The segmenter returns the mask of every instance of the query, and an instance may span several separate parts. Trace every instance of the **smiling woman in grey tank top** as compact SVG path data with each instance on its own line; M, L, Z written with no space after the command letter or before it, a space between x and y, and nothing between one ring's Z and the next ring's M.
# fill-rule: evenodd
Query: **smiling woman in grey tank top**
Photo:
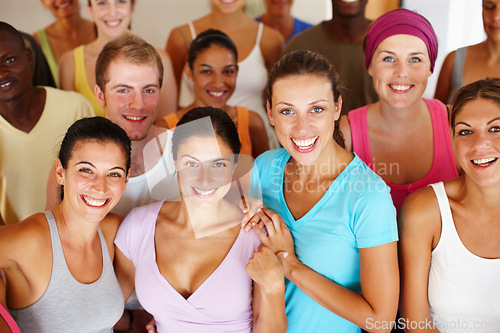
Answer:
M44 214L39 212L18 224L0 227L0 268L4 270L7 288L7 305L22 331L31 333L46 332L54 333L61 332L110 332L123 313L124 303L123 295L115 275L112 262L114 257L113 240L121 219L108 213L118 201L125 187L130 163L130 141L126 134L119 126L104 118L83 118L70 127L61 145L55 173L62 190L63 199L60 205Z

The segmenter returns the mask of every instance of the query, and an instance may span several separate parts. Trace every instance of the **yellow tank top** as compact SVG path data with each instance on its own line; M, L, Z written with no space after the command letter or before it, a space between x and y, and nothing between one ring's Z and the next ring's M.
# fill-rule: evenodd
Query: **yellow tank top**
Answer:
M74 49L75 74L75 81L74 83L75 91L83 95L91 104L97 116L105 117L105 113L104 108L100 106L94 91L89 85L86 74L85 66L84 53L84 45L80 45Z

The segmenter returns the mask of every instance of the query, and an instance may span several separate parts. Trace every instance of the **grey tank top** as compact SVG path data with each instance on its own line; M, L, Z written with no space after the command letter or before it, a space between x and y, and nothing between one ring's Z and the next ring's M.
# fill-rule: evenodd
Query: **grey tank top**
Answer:
M467 47L457 48L455 55L454 65L453 67L450 85L450 92L448 98L447 104L451 104L452 101L455 94L460 88L464 86L463 79L463 73L465 60L467 49Z
M22 332L35 333L82 332L80 333L101 332L111 333L114 325L120 318L123 312L124 306L123 294L116 278L105 240L100 229L97 229L101 244L103 265L101 276L95 282L88 284L81 283L74 278L68 268L65 260L57 227L53 214L49 211L45 215L49 226L52 246L53 260L52 272L49 284L41 298L31 305L22 309L12 309L11 313L18 324Z

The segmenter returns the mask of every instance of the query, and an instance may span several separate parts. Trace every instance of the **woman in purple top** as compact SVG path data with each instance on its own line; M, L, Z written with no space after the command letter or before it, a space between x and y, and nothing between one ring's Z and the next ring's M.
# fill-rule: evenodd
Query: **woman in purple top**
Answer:
M231 180L241 146L236 128L230 117L222 110L210 107L202 107L191 110L182 117L177 126L172 139L172 152L177 172L181 196L179 201L159 202L132 210L120 227L115 240L116 248L115 270L126 298L135 287L140 304L155 317L157 332L285 332L287 327L284 300L284 279L283 270L277 257L270 249L262 246L255 232L246 233L239 225L243 215L242 211L224 199L231 186Z

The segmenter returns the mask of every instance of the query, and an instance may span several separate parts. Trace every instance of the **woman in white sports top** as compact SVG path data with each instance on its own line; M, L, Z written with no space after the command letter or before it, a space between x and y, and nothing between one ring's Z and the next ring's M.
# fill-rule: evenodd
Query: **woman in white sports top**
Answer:
M205 16L172 29L166 44L166 50L171 60L174 74L179 90L179 107L186 107L194 101L194 88L184 73L190 44L196 38L197 34L210 28L220 30L227 34L236 46L238 54L238 74L235 90L227 104L242 106L258 113L266 124L266 128L271 148L277 148L279 144L271 127L268 122L264 104L263 92L267 82L268 72L274 64L280 58L284 48L283 38L279 32L255 21L243 11L248 0L236 0L231 2L220 0L211 0L212 11Z
M455 96L451 111L450 121L455 153L464 174L456 179L424 188L410 195L404 203L401 213L400 235L401 297L400 309L402 316L399 326L409 332L500 332L500 326L500 209L500 103L500 79L484 79L470 84L460 89Z

